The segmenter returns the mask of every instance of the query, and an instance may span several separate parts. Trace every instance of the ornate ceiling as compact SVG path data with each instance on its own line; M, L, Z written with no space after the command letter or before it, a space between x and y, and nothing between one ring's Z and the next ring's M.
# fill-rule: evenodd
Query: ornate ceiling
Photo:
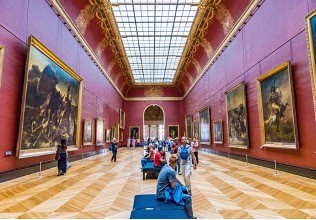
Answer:
M210 61L221 53L220 52L236 33L242 24L257 6L261 0L201 0L198 8L197 15L194 21L182 55L172 84L154 84L162 88L175 88L181 96L185 95L194 85L199 77L209 68ZM83 46L89 47L89 50L102 66L111 82L118 92L124 96L128 96L130 91L136 88L143 88L144 92L148 91L148 85L152 86L152 84L136 84L133 78L131 70L117 25L114 18L112 6L109 0L82 0L78 1L60 0L49 0L58 13L61 12L56 8L60 7L65 15L62 18L69 21L84 40ZM165 93L157 91L157 95Z

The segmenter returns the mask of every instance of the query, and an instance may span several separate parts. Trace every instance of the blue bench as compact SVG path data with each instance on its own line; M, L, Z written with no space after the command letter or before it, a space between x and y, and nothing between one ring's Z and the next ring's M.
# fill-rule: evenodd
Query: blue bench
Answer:
M158 175L161 169L162 168L155 168L153 162L147 162L143 168L142 167L143 176L143 180L147 179L146 178L146 174L150 174L148 173L155 175L156 177L154 178L157 178Z
M145 194L141 195L135 195L134 200L133 209L131 213L130 219L186 219L187 217L183 206L179 206L173 203L167 203L160 201L156 200L156 195L154 194Z

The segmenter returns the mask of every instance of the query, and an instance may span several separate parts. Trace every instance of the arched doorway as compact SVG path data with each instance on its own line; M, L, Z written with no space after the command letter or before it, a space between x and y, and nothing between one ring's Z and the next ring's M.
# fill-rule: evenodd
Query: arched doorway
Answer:
M148 106L147 106L144 111L143 120L144 121L143 128L143 136L145 140L155 137L159 139L160 140L164 140L165 138L165 125L164 121L165 119L165 115L163 109L159 105L153 104Z

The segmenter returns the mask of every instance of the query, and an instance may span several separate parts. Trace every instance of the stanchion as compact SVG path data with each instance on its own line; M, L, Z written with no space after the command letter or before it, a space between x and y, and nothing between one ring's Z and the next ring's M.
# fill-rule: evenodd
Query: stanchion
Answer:
M41 173L42 166L42 162L40 162L39 165L39 174L38 178L42 178Z
M248 167L249 166L248 163L248 156L246 154L246 166Z
M274 160L275 168L275 174L273 175L278 176L277 168L277 164L276 160Z

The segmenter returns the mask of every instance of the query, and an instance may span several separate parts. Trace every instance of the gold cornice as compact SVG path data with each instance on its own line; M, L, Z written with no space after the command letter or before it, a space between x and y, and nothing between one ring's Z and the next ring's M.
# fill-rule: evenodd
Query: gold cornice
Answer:
M80 12L79 16L75 19L75 23L80 32L84 35L87 27L92 19L94 18L97 8L95 5L87 4Z
M106 38L103 38L102 41L100 41L96 49L96 54L100 59L101 57L101 56L105 49L108 45L108 42Z
M164 95L164 92L162 88L158 86L152 86L150 87L145 87L144 94L145 97L160 97Z
M225 36L232 28L234 24L234 20L232 16L229 12L229 10L225 8L225 5L220 5L216 8L215 13L215 17L221 24L223 28L223 29Z
M134 97L128 98L130 97L125 97L124 100L127 101L182 101L183 99L183 97Z

